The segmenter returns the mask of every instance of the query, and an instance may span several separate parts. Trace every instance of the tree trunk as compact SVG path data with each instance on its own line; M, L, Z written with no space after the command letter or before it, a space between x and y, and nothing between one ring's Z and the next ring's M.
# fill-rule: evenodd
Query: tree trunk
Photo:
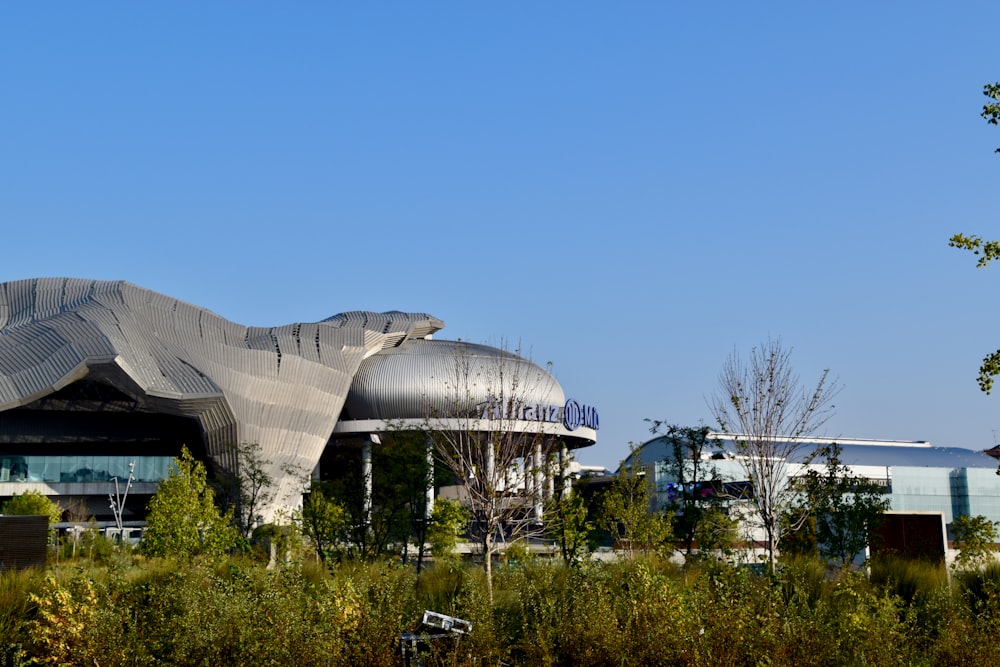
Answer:
M493 541L491 533L487 532L483 539L484 553L484 565L486 580L488 599L491 609L493 604L492 568L493 545Z
M776 572L776 542L775 526L773 521L772 521L765 524L768 546L768 557L769 571L773 576Z
M419 575L422 571L425 554L425 540L420 540L418 545L418 549L416 563L416 571Z

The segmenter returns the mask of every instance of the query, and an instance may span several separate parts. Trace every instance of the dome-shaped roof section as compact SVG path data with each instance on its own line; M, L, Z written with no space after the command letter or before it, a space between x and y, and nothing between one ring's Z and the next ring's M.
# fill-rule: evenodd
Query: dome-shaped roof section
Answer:
M346 400L342 419L365 420L420 419L427 417L448 417L477 414L490 400L512 400L520 403L562 406L565 402L564 392L559 384L545 369L517 355L493 347L457 341L421 339L409 339L399 346L381 351L363 361L355 376Z

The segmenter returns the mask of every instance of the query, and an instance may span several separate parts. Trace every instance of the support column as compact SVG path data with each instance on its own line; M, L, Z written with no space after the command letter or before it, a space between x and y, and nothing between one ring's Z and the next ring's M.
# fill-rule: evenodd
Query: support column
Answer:
M558 461L553 460L552 455L547 453L545 460L546 490L546 499L552 499L555 495L555 480L557 476L557 471Z
M426 494L425 513L425 518L429 520L433 515L435 496L434 473L434 445L432 440L428 438L426 444L426 460L428 471Z
M369 439L363 442L361 454L363 495L362 511L364 524L368 525L370 522L372 499L372 444L380 444L380 437L376 434L370 434Z
M564 443L560 445L559 456L559 460L561 480L563 498L569 498L572 492L572 476L569 470L570 460L569 452L567 447Z
M541 523L543 518L543 507L544 463L542 452L542 443L536 443L534 447L533 464L533 477L534 515L536 522Z
M506 490L512 493L519 493L520 480L521 476L518 460L513 460L505 473L505 482Z
M495 450L493 441L487 441L484 446L486 447L485 457L485 476L486 486L498 487L495 466ZM493 488L494 493L502 489L497 488Z

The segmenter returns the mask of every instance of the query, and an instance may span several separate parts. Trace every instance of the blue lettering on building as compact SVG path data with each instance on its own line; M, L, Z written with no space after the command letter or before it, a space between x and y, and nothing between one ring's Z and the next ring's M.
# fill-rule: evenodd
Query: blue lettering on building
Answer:
M513 401L501 401L492 398L484 405L481 415L481 419L494 420L514 419L520 421L533 421L553 423L562 423L567 430L573 431L581 427L589 428L595 430L599 430L599 420L598 413L595 407L581 404L574 399L567 400L564 406L536 404L529 404Z

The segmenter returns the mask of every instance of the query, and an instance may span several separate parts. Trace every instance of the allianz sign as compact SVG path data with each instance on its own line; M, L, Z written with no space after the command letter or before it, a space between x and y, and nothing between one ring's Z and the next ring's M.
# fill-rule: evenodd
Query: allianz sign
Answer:
M561 423L570 431L583 427L599 430L599 417L596 407L581 404L574 399L568 399L563 406L524 403L519 401L503 401L491 398L484 406L480 418L486 420L503 420L532 421L556 423Z

